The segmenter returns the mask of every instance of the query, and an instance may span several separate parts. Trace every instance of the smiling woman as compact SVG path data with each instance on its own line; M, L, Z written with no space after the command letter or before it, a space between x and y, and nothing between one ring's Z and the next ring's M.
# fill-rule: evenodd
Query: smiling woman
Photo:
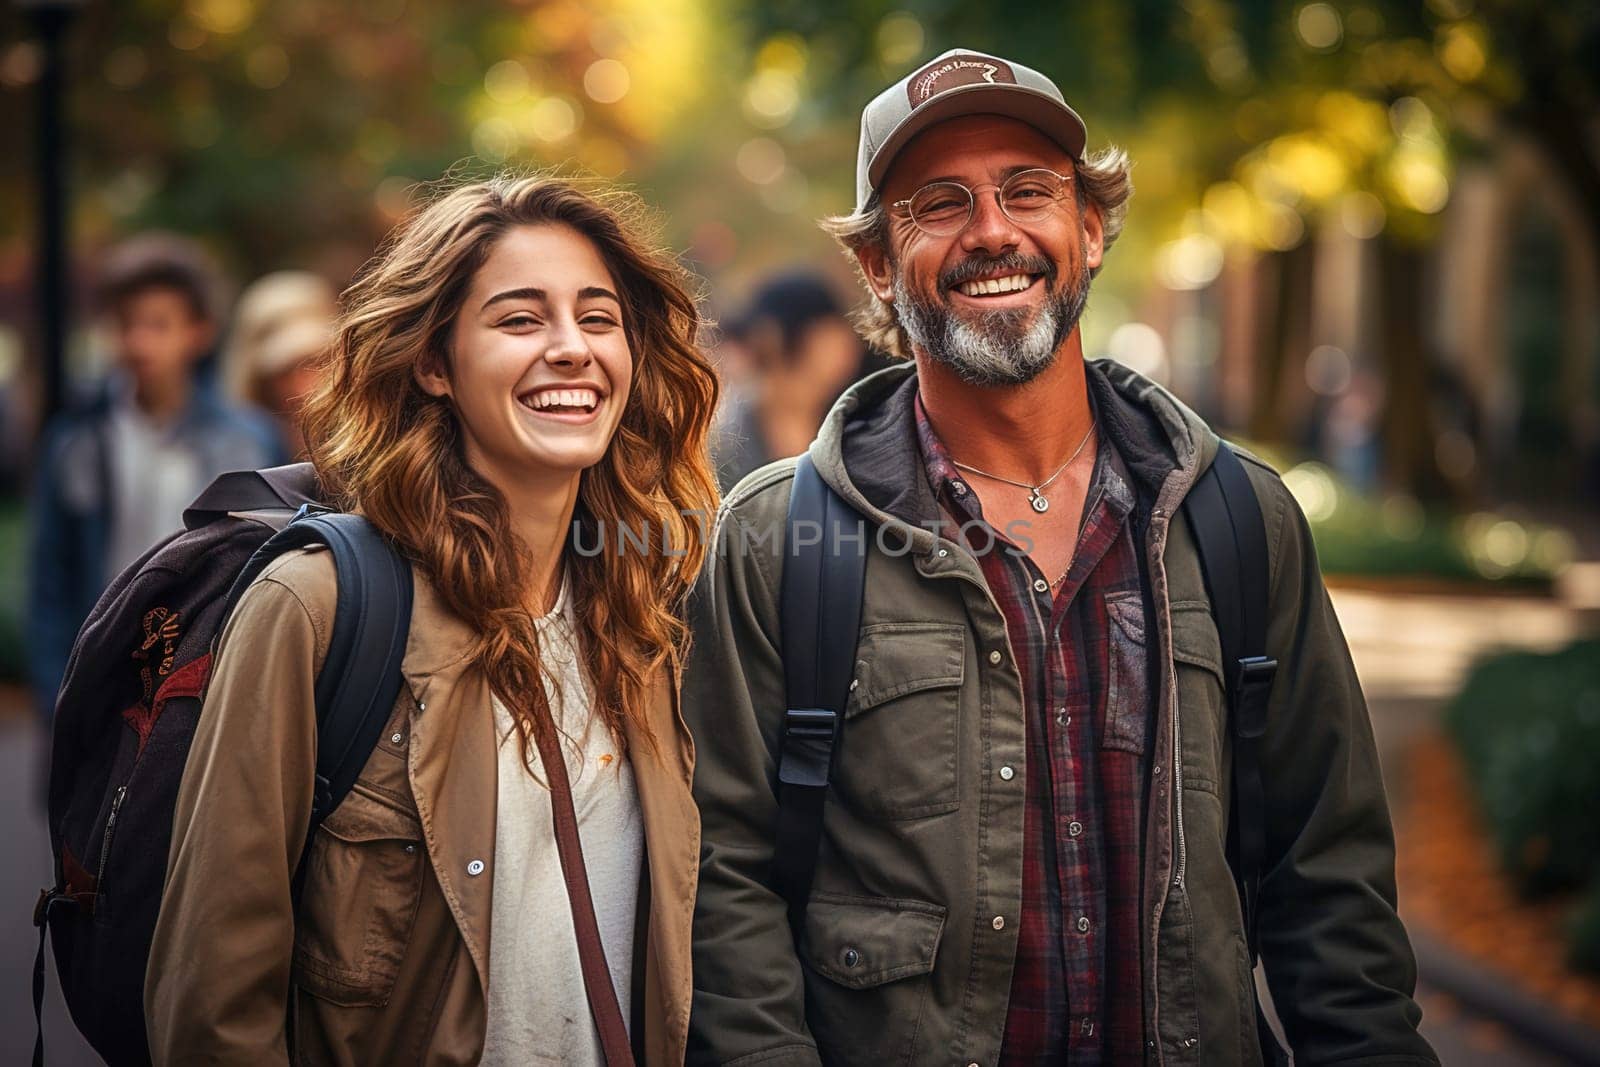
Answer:
M706 440L718 390L697 340L700 318L681 268L636 232L637 202L549 178L502 179L465 185L442 195L399 230L344 296L345 311L319 390L305 405L306 442L329 502L364 514L415 563L416 599L403 668L407 684L354 790L315 832L297 904L290 892L313 787L315 670L326 652L337 585L325 552L290 553L244 593L222 640L175 816L174 843L147 983L147 1019L156 1061L598 1063L682 1063L689 993L689 925L699 829L689 791L693 752L676 707L676 666L686 635L679 611L706 551L701 516L717 505ZM607 527L660 531L670 551L575 552Z

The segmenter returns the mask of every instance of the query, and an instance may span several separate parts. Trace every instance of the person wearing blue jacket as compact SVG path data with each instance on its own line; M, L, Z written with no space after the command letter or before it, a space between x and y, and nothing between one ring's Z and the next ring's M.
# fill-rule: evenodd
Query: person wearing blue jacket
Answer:
M114 249L102 274L97 301L109 318L113 371L89 400L58 415L45 428L33 487L28 575L29 665L31 686L41 715L50 718L75 635L110 579L181 525L183 508L219 473L284 463L286 453L277 430L263 413L229 405L201 366L215 345L220 318L217 275L195 244L173 235L146 233Z

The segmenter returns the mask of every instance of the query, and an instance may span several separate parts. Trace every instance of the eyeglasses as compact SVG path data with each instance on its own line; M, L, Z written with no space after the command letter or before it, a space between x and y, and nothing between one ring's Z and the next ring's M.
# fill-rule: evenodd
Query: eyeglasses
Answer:
M987 184L970 188L956 181L933 182L916 191L910 198L893 202L891 209L905 212L920 229L931 236L947 236L960 232L969 224L975 211L976 191L993 187L1001 211L1014 223L1026 225L1041 220L1064 198L1071 183L1072 178L1042 167L1018 172L999 185Z

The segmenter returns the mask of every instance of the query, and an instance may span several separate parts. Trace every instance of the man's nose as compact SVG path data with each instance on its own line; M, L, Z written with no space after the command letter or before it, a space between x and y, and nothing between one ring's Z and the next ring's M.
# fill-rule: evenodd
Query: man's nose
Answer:
M994 189L985 189L973 193L974 202L972 219L961 235L961 245L965 251L995 254L1016 249L1022 241L1022 235L1018 227L1001 209L998 191Z

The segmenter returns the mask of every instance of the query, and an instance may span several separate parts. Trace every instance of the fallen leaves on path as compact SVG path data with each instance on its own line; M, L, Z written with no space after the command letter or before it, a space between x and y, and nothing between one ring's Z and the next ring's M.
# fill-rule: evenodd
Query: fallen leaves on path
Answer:
M1402 908L1408 925L1424 928L1428 934L1562 1011L1592 1026L1600 1026L1600 979L1571 971L1566 964L1566 928L1577 899L1570 895L1527 901L1519 898L1512 883L1498 869L1493 844L1477 812L1461 760L1448 740L1437 735L1418 739L1409 750L1404 798L1396 810L1397 876Z

